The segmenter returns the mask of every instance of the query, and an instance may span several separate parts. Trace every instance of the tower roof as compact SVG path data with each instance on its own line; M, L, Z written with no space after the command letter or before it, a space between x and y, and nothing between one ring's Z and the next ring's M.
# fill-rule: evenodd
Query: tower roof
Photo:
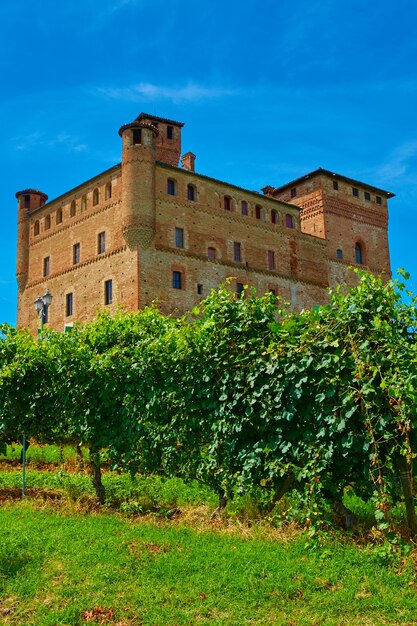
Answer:
M325 169L320 167L315 170L279 187L274 188L273 195L304 181L310 178L313 178L320 175L324 175L355 185L367 188L382 195L384 195L388 198L392 198L396 195L389 191L387 191L364 182L353 179Z
M134 120L139 122L144 120L147 119L153 120L157 122L166 123L170 125L178 126L179 127L183 127L184 123L152 115L142 112L141 112L137 118Z

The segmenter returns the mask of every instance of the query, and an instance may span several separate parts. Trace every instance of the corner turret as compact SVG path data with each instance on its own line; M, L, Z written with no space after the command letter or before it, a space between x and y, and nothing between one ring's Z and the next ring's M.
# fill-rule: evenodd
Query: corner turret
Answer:
M18 203L18 236L17 259L16 272L18 287L20 294L24 291L27 282L28 270L29 256L30 214L35 210L41 207L46 203L48 196L43 192L33 189L26 189L15 193Z

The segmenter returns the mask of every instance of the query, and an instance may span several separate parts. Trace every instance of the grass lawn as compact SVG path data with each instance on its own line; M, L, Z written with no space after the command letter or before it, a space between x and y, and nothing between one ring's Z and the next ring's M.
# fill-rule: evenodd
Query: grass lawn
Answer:
M20 501L21 468L18 462L19 448L9 449L7 458L0 458L0 624L12 626L82 626L86 624L107 624L115 626L236 625L328 626L394 624L403 626L417 624L417 550L411 543L407 556L394 544L384 543L382 534L368 530L354 539L336 532L307 547L308 533L294 524L285 524L281 530L257 519L256 508L250 500L239 500L224 519L210 519L218 498L207 488L198 484L186 485L180 480L138 476L134 480L105 471L107 507L95 506L90 477L76 465L72 448L61 449L50 446L30 446L27 499ZM362 502L357 510L367 514Z
M28 500L24 502L4 501L0 509L0 624L29 626L81 625L87 623L123 625L244 624L302 625L385 624L417 624L417 589L413 579L412 559L388 567L381 553L370 547L362 547L349 540L329 542L318 550L306 550L306 535L300 532L290 535L260 529L243 531L218 521L211 529L208 523L204 530L176 521L151 522L146 518L126 518L114 513L74 512L48 504Z

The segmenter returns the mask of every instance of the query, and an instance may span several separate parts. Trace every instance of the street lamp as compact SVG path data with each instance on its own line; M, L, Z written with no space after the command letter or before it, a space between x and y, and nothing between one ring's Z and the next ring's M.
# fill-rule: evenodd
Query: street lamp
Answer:
M52 294L47 290L43 297L38 296L34 302L34 306L40 320L40 336L42 340L43 334L43 324L47 321L47 317L48 309L52 302Z
M48 309L52 302L52 294L47 290L43 297L38 296L34 302L34 306L40 320L40 339L43 340L43 326L46 321L47 323L47 317ZM22 466L22 500L25 496L26 480L26 452L30 444L27 440L25 434L23 434L22 443L22 452L21 456Z

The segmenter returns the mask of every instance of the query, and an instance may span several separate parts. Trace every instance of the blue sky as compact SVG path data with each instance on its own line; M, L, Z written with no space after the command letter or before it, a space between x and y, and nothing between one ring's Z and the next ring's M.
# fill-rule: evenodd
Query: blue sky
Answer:
M197 155L196 170L256 191L268 184L278 186L320 166L396 193L390 204L390 240L392 268L405 267L412 275L411 287L417 293L417 262L415 252L417 225L417 36L417 5L414 1L298 0L231 1L169 0L60 0L16 0L0 4L1 43L0 158L3 191L0 260L0 321L15 323L16 301L15 263L16 247L16 191L30 187L40 189L53 198L120 161L119 126L133 120L141 111L186 122L183 134L183 152L192 151Z

